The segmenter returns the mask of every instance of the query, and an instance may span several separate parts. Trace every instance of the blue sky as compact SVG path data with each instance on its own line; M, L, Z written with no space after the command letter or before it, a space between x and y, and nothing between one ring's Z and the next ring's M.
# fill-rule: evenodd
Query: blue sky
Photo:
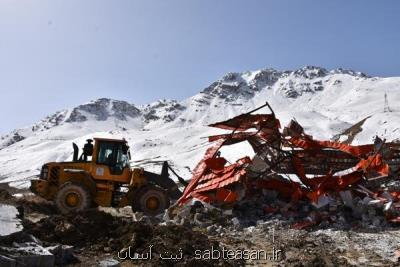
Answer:
M143 104L162 98L183 99L191 96L227 72L253 70L268 67L279 69L293 69L308 65L318 65L329 69L339 67L355 69L376 76L400 76L400 1L338 0L334 1L298 0L240 0L106 0L0 0L0 90L2 94L0 109L0 133L30 124L55 111L101 97L120 99L139 104Z

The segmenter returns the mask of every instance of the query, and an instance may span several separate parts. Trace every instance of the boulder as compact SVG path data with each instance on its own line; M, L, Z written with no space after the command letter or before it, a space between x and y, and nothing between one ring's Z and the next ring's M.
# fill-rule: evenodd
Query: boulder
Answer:
M75 259L75 256L73 254L73 246L65 245L63 245L59 244L61 245L57 245L50 247L45 248L51 253L54 255L55 259L55 263L58 265L64 265L70 262Z
M33 242L27 242L25 243L14 243L12 247L0 247L0 254L8 258L15 260L18 266L34 266L49 267L53 267L55 263L55 259L54 255L50 253L47 249ZM12 261L8 261L8 266L13 266ZM3 266L7 266L6 264Z
M100 261L99 266L102 267L119 267L120 265L119 261L118 261L114 259L111 258L107 259Z

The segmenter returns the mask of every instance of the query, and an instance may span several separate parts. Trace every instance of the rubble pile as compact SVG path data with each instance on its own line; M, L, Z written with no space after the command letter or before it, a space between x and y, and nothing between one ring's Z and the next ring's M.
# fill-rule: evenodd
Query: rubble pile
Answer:
M239 216L248 220L253 217L278 216L285 217L293 222L293 227L300 229L321 224L347 225L348 224L380 227L389 224L400 223L400 181L398 176L400 169L400 144L386 142L377 137L374 144L360 145L356 146L334 141L319 141L306 134L301 126L294 119L281 131L280 123L268 103L250 112L222 122L215 123L210 126L232 131L231 133L218 135L209 137L209 141L216 143L207 150L205 155L193 171L193 176L177 204L184 205L194 199L220 207L248 207L243 209L245 213L254 212L257 216L247 214ZM231 164L227 164L227 160L220 155L220 149L224 146L236 144L245 141L251 145L255 153L254 158L244 157ZM266 106L270 108L271 114L251 114Z
M46 217L35 223L25 220L24 227L27 232L37 237L41 240L50 243L61 243L69 245L73 245L79 247L88 246L92 244L99 244L104 241L107 242L109 238L114 237L116 229L123 223L122 219L97 210L90 210L77 214L71 214L65 215L57 214Z
M10 201L12 198L12 196L8 191L0 189L0 202L1 200L3 204L4 203Z
M32 195L24 195L18 192L19 197L16 197L10 193L14 190L6 184L0 184L0 203L11 205L16 207L21 215L22 218L24 213L37 213L50 215L51 214L58 214L59 212L55 206L51 202L40 199Z
M55 264L59 266L78 262L73 253L73 246L70 246L58 244L51 246L46 246L43 242L32 235L22 232L18 233L1 240L0 253L1 257L0 262L0 266L36 266L51 267L55 265Z
M209 239L207 233L196 231L186 225L167 224L160 218L153 218L144 216L138 213L122 214L115 210L111 212L105 212L99 209L92 209L76 214L65 215L51 212L54 208L52 204L36 198L27 197L22 199L15 198L5 190L0 190L1 196L0 203L7 202L11 204L0 204L0 266L60 266L81 264L80 259L88 262L90 267L96 265L95 257L102 256L96 261L107 266L113 262L117 266L124 261L132 261L136 264L150 266L196 266L200 264L206 266L213 266L217 264L221 266L239 266L244 264L240 260L220 259L196 259L195 251L205 251L210 248L219 249L221 244L217 241ZM145 260L131 259L135 256L148 253L151 247L152 258ZM167 254L164 259L159 257L164 253L182 256L177 260L169 259ZM37 221L37 214L41 214L40 219Z
M129 260L136 255L147 254L150 248L153 255L151 260L147 259L144 263L154 266L185 266L194 262L201 263L206 266L213 265L205 259L195 259L195 250L203 251L212 247L219 248L219 243L215 241L210 241L207 236L188 227L173 224L167 225L152 223L144 218L140 221L133 221L132 218L127 218L115 216L96 209L92 209L78 214L68 215L54 215L43 219L36 223L24 222L25 233L30 234L38 238L47 246L51 246L55 244L64 244L73 246L77 249L83 249L88 250L94 253L102 253L119 252L120 257ZM178 254L182 252L182 259L175 262L168 259L162 259L158 256L164 253ZM229 266L241 264L239 261L229 261L222 259L217 263L223 266ZM127 256L128 250L130 256Z
M389 229L396 224L388 221L386 215L383 210L383 204L368 197L361 198L357 196L351 199L350 206L346 206L339 194L334 197L321 198L318 204L305 200L301 200L294 202L288 202L281 198L275 191L270 190L265 193L260 193L239 201L230 209L221 209L213 207L208 204L197 201L190 203L178 208L174 207L172 218L164 218L167 223L204 228L209 232L219 234L222 227L230 231L237 229L243 229L261 224L270 223L299 230L303 229L316 230L321 229L354 230L360 229L378 232L384 229Z
M10 193L5 193L6 191L0 190L1 195L6 197L2 197L1 202L7 202L10 204L0 204L0 266L54 266L54 264L61 265L74 262L75 258L73 255L73 247L61 245L48 246L34 236L30 234L24 226L26 223L24 216L24 212L23 206L11 206L17 202Z

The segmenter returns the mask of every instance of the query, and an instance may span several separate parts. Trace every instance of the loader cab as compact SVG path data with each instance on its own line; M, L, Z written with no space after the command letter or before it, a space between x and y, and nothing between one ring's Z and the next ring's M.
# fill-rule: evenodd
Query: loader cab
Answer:
M78 164L79 168L87 170L93 178L98 180L113 181L123 183L129 183L131 178L131 171L129 163L130 161L130 156L129 147L125 139L117 139L95 138L93 140L89 138L84 146L82 154L78 158L79 152L78 146L74 143L73 144L74 151L73 156L73 162Z
M92 158L93 164L107 166L111 175L121 175L125 169L129 169L130 167L129 163L130 159L129 147L125 140L101 139L95 138L95 145L94 150L95 154Z

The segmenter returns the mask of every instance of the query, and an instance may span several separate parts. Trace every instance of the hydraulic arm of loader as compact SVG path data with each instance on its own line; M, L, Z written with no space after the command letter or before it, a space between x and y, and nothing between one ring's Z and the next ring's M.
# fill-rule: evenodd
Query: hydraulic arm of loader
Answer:
M178 178L179 182L183 184L185 187L185 182L183 178L176 174L169 165L167 161L166 160L163 164L162 170L161 174L151 173L153 172L144 171L144 175L148 178L148 182L158 185L164 189L167 190L168 196L172 199L177 199L181 197L182 196L182 192L178 189L178 185L169 177L169 173L168 170L170 169Z

